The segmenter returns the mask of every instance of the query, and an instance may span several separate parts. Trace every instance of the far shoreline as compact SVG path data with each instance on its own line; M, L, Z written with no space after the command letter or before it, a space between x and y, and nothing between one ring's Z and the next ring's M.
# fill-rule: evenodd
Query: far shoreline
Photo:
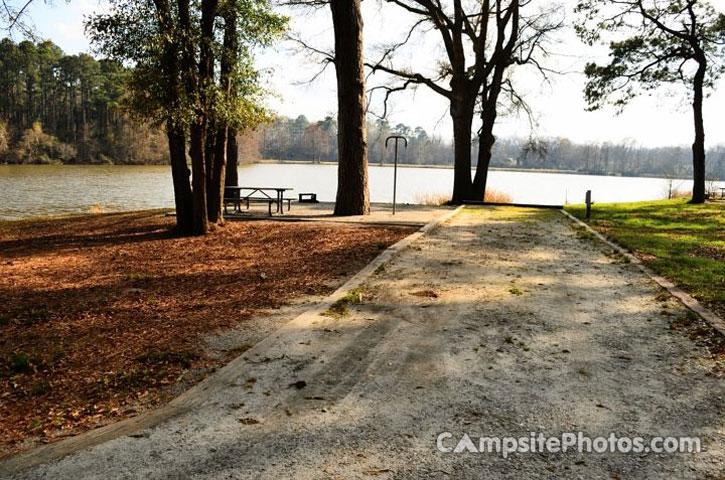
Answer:
M555 174L621 178L646 178L668 180L666 176L653 174L641 175L625 175L617 173L591 173L572 170L543 169L506 167L490 167L489 171L524 173ZM28 163L20 164L0 163L0 167L52 167L159 167L169 167L169 164L70 164L40 164ZM286 165L335 166L338 162L314 162L299 160L285 160L263 159L250 162L242 162L237 166L242 167L257 165ZM407 164L398 163L398 168L413 168L447 170L453 170L453 165ZM383 167L390 168L395 166L391 163L370 163L368 167ZM678 181L690 181L692 177L680 177L672 179ZM716 182L723 182L725 179L717 179ZM476 170L474 165L472 172Z

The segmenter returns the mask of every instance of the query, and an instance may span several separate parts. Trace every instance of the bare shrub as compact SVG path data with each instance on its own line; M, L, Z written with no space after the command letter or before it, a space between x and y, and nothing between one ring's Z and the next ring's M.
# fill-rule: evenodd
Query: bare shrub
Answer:
M717 197L717 192L719 189L719 184L718 179L715 175L709 174L706 178L706 184L705 189L707 194L709 194L711 198Z
M664 177L665 181L664 194L666 199L681 198L677 196L680 193L679 188L684 181L679 178L678 174L675 170L669 169L663 172Z

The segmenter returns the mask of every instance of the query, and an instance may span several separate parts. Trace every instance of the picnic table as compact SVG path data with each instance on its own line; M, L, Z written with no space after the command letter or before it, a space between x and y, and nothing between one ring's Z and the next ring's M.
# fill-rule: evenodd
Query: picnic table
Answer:
M721 198L725 198L725 187L721 186L719 187L718 187L721 191Z
M288 211L291 209L291 199L284 197L285 192L293 190L293 188L285 187L256 187L234 186L225 186L224 201L225 214L227 204L232 203L237 211L241 211L241 202L245 202L248 210L250 206L250 202L261 202L269 204L269 214L272 215L272 205L276 206L276 213L284 214L284 202L287 201Z

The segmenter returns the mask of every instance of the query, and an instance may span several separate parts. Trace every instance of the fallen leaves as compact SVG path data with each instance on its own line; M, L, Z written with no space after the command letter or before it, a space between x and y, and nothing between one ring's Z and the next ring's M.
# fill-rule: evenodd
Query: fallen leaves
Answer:
M360 227L330 223L232 222L205 237L179 238L172 234L173 219L156 213L145 212L86 216L6 223L0 231L0 457L16 451L25 440L35 437L44 442L126 418L169 400L175 390L170 388L191 372L195 382L230 358L210 359L204 356L202 339L209 334L238 326L253 315L303 296L329 294L351 274L379 254L381 244L390 245L412 232L411 228Z

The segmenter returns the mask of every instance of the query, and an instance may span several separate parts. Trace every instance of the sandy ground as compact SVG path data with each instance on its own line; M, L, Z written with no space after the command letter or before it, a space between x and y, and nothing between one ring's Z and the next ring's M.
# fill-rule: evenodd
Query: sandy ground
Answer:
M264 353L250 356L226 388L191 413L130 437L123 437L23 473L15 478L306 478L640 478L717 479L725 475L725 384L720 367L705 348L669 323L686 314L637 270L607 255L600 244L578 237L560 213L535 214L525 210L467 209L441 228L421 239L368 281L362 302L341 318L319 317L270 339ZM528 436L531 431L553 436L580 431L587 435L700 436L706 451L699 454L635 454L523 453L504 459L495 454L438 452L435 440L442 431L454 436Z
M454 209L454 207L440 206L431 206L407 204L400 204L396 206L396 214L392 213L392 204L374 203L370 205L370 214L363 216L351 216L337 217L333 216L334 204L330 202L310 203L300 203L294 202L289 211L285 210L283 215L276 214L271 218L278 221L320 221L340 223L365 224L405 225L422 226ZM250 210L243 210L239 213L232 212L229 218L241 218L270 219L266 210L266 206L253 205Z

